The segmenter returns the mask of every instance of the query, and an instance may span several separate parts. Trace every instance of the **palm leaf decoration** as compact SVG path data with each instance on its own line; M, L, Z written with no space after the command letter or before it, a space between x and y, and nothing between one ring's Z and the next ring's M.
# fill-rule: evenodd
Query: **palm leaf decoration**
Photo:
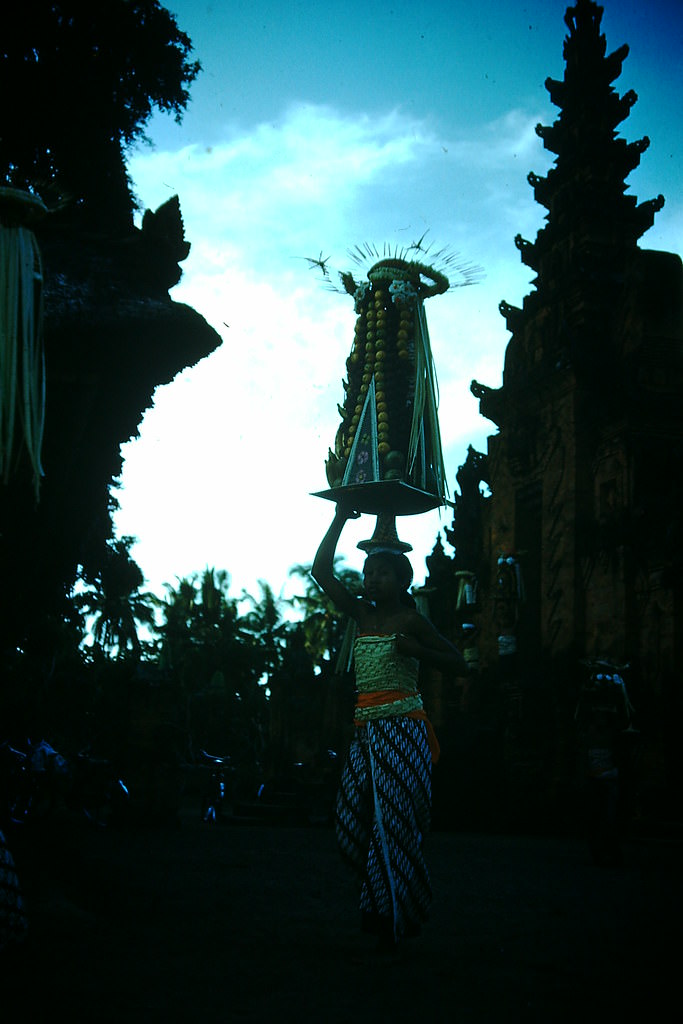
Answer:
M35 494L38 499L43 470L41 460L45 411L45 365L43 341L42 263L36 238L28 225L46 212L46 207L37 196L11 188L0 188L0 477L6 485L19 463L22 452L29 458Z

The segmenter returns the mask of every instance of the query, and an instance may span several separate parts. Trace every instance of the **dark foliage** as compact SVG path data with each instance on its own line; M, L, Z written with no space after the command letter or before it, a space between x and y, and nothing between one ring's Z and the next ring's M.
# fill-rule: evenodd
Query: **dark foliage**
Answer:
M0 152L0 178L18 187L39 186L47 199L50 191L68 199L86 221L107 211L111 226L125 226L130 219L131 199L124 160L125 148L143 135L145 125L155 108L180 118L189 98L188 88L200 70L199 62L189 60L192 47L188 36L179 30L174 16L155 0L69 0L47 3L42 0L31 0L14 6L11 19L5 19L0 54L0 93L11 101L4 104Z

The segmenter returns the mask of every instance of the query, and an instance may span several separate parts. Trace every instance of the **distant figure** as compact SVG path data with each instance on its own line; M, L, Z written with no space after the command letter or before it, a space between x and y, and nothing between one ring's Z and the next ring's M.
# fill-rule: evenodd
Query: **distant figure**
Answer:
M631 707L622 677L608 662L588 664L592 669L589 680L582 689L576 711L576 720L580 730L580 745L583 759L586 794L586 831L589 848L594 863L600 866L618 866L622 861L620 834L620 807L621 799L619 754L623 732L634 732L631 722Z
M416 935L427 917L432 894L423 851L424 840L430 826L432 762L438 757L438 747L417 688L419 663L423 660L447 672L467 674L467 666L461 654L417 610L408 589L412 581L412 569L406 556L397 550L373 548L364 564L364 596L353 596L333 573L335 550L345 522L359 515L338 505L332 524L321 542L312 567L312 575L339 610L357 623L358 631L354 647L356 690L355 730L341 778L335 813L336 836L342 855L358 876L363 930L378 935L378 950L392 952L404 936Z

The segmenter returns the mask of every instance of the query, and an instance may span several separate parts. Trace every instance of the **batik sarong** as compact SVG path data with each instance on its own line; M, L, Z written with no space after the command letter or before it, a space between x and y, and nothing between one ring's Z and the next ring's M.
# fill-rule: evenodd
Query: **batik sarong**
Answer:
M396 943L405 935L416 934L427 916L432 894L423 851L424 840L430 825L432 754L428 742L427 727L424 721L403 715L371 720L356 729L342 774L336 805L336 836L342 856L352 868L360 884L360 906L365 927Z

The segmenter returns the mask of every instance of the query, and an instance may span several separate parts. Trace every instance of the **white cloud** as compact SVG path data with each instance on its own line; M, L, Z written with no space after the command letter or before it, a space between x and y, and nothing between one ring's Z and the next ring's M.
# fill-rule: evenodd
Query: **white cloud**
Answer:
M201 239L202 253L210 251L212 245L239 247L243 265L252 266L273 255L280 259L283 250L293 250L302 241L311 239L312 228L339 236L366 187L376 187L381 175L395 176L398 168L416 161L429 139L416 122L393 111L380 119L344 117L327 108L295 104L277 124L259 124L249 136L243 134L220 145L203 149L195 144L174 153L142 151L131 160L130 169L142 204L154 207L174 193L179 193L189 239Z

